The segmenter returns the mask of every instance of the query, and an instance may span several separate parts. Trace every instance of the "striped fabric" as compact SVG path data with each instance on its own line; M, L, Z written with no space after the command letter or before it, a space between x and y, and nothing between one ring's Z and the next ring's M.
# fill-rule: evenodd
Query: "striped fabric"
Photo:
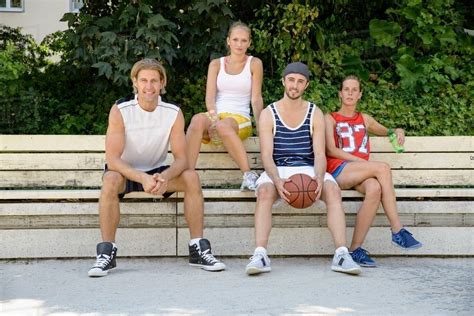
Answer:
M274 136L273 160L277 166L314 166L314 155L311 129L312 125L311 121L314 107L314 103L309 103L307 114L302 124L295 128L289 128L280 117L274 102L270 105L274 118L275 129Z

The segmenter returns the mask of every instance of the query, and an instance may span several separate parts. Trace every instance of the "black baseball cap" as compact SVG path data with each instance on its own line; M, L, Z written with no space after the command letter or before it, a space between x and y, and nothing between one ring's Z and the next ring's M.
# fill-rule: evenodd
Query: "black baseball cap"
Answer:
M283 75L283 77L285 77L289 74L294 73L300 74L302 75L309 81L310 72L309 71L308 66L301 62L294 62L289 64L288 64L284 70Z

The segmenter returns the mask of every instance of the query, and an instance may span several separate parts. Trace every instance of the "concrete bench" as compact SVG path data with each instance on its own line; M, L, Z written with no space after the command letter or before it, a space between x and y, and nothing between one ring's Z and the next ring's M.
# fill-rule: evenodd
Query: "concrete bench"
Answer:
M90 257L94 255L95 244L100 240L97 205L104 162L104 136L46 135L0 135L0 258L35 258ZM395 154L386 138L371 138L373 160L385 161L392 166L401 220L425 245L411 255L474 256L474 137L455 136L451 137L407 137L404 154ZM206 145L202 147L197 169L200 174L205 198L205 234L212 242L216 255L248 256L254 249L253 220L255 197L254 192L240 192L241 173L223 148ZM177 192L165 201L144 193L129 193L121 204L121 221L117 236L121 256L166 256L187 255L186 243L189 237L183 213L183 195ZM269 251L271 255L329 255L334 251L327 225L326 209L323 203L319 202L307 209L297 210L282 204L274 209L274 227L271 235ZM398 255L407 253L391 245L388 221L380 208L364 246L375 255ZM361 202L361 195L354 191L343 191L349 241L357 210ZM250 138L245 143L253 170L262 171L258 138Z

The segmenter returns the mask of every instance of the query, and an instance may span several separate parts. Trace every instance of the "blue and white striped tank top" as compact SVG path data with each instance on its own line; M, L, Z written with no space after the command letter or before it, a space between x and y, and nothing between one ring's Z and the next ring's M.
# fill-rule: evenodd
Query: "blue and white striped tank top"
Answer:
M313 111L315 107L313 103L309 103L306 116L303 122L296 128L291 128L286 125L281 118L274 102L270 106L274 119L274 135L273 158L276 166L314 166L314 156L312 136L312 123Z

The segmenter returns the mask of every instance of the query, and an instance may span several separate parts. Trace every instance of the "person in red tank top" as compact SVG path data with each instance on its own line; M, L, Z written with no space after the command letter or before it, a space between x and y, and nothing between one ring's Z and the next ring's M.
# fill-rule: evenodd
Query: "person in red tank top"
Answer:
M333 175L341 189L354 189L364 194L365 198L358 212L350 250L353 258L359 265L367 267L375 267L376 264L367 251L361 247L369 230L381 201L385 213L390 223L392 234L392 243L404 249L415 249L423 246L401 224L397 209L395 192L392 179L391 167L386 162L369 161L370 153L370 146L369 133L379 136L388 136L389 129L378 122L370 115L356 111L357 102L362 98L362 93L359 79L354 76L348 76L343 81L340 88L339 95L341 106L338 111L325 115L326 131L326 143L327 171ZM395 131L399 145L405 142L404 130L398 127Z
M370 152L370 145L367 130L364 121L363 113L357 112L351 117L347 117L342 115L337 112L334 112L330 114L336 123L334 129L334 140L336 147L359 158L366 160L369 160ZM327 169L329 173L333 173L347 160L328 156L327 159Z

